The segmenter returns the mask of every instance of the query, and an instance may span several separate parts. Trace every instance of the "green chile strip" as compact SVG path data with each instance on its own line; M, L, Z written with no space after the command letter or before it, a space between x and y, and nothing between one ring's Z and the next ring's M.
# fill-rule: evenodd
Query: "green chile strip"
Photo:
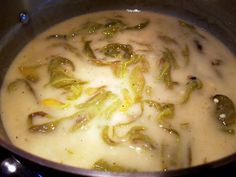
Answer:
M35 91L27 80L23 79L16 79L16 80L10 83L7 88L8 90L8 92L12 92L17 90L19 86L19 84L25 84L26 89L32 94L38 104L38 98Z
M97 160L94 164L93 163L92 169L100 171L111 172L134 172L138 171L136 169L132 169L126 168L116 164L117 163L110 163L102 159Z
M215 115L216 117L223 126L228 126L234 123L235 123L235 108L234 104L230 98L224 95L216 94L218 95L213 96L212 99L215 105Z
M84 46L83 53L84 51L85 55L92 59L96 59L96 57L92 49L90 44L91 44L92 41L85 41Z

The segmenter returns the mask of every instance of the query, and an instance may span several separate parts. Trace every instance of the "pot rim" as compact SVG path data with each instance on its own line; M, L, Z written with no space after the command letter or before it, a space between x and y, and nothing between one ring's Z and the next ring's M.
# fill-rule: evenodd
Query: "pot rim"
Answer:
M152 176L164 177L184 175L190 175L201 171L201 172L205 170L211 170L216 168L221 167L235 161L236 157L236 153L231 154L222 158L209 162L208 163L190 167L171 170L163 171L153 171L147 172L149 171L139 172L123 172L119 173L115 172L108 172L98 171L90 169L86 169L78 167L75 167L48 160L30 153L23 150L17 147L12 144L5 141L1 138L0 139L0 146L18 156L29 161L41 166L50 168L55 170L64 172L76 175L83 175L88 176L105 177L103 176L112 177L116 177L120 176L127 177L133 176L131 177L154 177Z

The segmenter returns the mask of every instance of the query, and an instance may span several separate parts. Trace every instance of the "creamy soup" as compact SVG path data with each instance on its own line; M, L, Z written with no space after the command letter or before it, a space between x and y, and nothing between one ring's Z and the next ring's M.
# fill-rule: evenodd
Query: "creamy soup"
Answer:
M207 32L184 21L173 17L147 12L107 11L84 15L73 18L54 26L36 37L20 52L11 65L6 75L1 91L1 116L7 133L13 144L26 151L46 159L60 163L83 168L110 171L155 171L175 169L198 165L216 160L236 152L235 121L236 84L233 80L236 76L236 58L223 44Z

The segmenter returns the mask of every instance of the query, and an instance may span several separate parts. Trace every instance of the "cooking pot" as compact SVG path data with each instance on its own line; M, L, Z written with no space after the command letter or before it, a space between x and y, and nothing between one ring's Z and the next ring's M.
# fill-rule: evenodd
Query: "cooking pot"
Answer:
M0 10L0 83L2 84L5 74L9 66L16 55L24 46L28 42L38 34L55 24L71 17L86 13L104 10L113 10L117 9L128 10L126 9L135 10L152 11L167 14L181 18L197 25L213 34L229 47L231 51L236 54L236 0L96 0L16 0L9 1L1 1ZM150 172L128 173L120 173L100 172L92 170L77 168L64 165L43 159L39 157L30 154L16 147L11 143L6 134L0 119L0 144L3 149L1 154L10 152L11 157L4 160L1 164L2 176L7 176L6 173L13 172L8 176L14 176L14 170L9 172L5 171L6 164L11 164L15 165L15 170L21 170L20 176L40 176L40 174L32 172L26 174L22 161L36 172L40 171L41 176L47 176L46 174L60 175L97 176L125 176L146 177L157 176L198 176L200 175L221 176L230 170L232 176L236 175L232 167L236 164L236 153L222 159L209 163L194 167L183 169L173 170L165 172Z

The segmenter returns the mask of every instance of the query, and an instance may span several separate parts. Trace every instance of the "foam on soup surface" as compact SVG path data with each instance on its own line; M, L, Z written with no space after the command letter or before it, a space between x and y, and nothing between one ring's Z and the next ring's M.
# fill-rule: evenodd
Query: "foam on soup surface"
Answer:
M236 142L234 133L235 129L235 117L236 85L233 81L236 76L236 62L235 57L222 43L206 32L188 23L176 18L149 12L132 13L124 11L107 11L80 16L66 21L52 27L32 40L19 54L10 67L1 90L1 116L6 130L13 144L35 155L57 162L73 166L108 171L153 171L166 170L193 166L219 159L235 152Z

